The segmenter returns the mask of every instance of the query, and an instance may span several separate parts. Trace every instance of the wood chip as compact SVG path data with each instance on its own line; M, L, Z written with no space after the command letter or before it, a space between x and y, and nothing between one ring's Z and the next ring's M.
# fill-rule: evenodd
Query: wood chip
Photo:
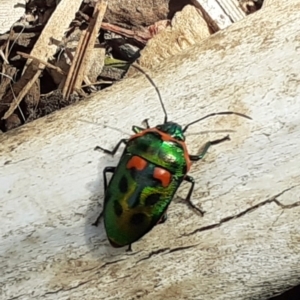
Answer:
M46 61L56 53L57 46L50 43L51 39L62 40L66 31L74 17L81 4L82 0L61 0L57 6L31 52L30 55L39 60L44 60ZM3 103L8 104L12 103L2 119L7 119L14 111L18 106L35 81L41 74L46 65L40 64L36 67L32 59L28 59L21 78L17 83L13 85L13 90L8 93L3 99ZM0 112L7 109L7 105L0 105ZM28 78L30 80L25 80L24 78Z
M179 53L183 50L197 43L210 36L210 29L201 11L192 5L188 5L180 12L176 13L171 22L171 26L166 28L165 30L159 33L152 38L141 52L141 56L138 61L140 65L149 69L155 68L160 62L170 57Z
M89 61L92 57L92 53L98 33L101 27L101 25L107 6L107 0L102 0L96 4L94 11L93 18L90 22L88 28L82 32L74 58L73 62L70 68L63 90L63 96L66 100L74 90L79 90L81 87L83 81L89 70L88 68L90 64Z

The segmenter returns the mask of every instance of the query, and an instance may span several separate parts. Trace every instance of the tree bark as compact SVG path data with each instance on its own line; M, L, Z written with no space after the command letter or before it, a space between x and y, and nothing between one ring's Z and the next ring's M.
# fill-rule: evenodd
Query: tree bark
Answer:
M197 215L183 201L189 188L189 184L183 184L169 208L167 221L133 244L133 252L129 253L123 249L114 249L108 244L102 223L98 228L91 226L101 209L103 198L103 186L102 171L104 167L116 165L121 152L112 157L92 150L97 145L112 149L121 138L127 137L132 124L140 125L143 119L148 118L151 125L163 122L163 116L155 91L142 74L125 80L83 102L0 136L0 217L1 221L0 272L1 299L226 299L265 299L300 283L300 203L299 199L300 189L300 123L299 119L300 67L300 0L272 5L218 33L181 54L166 60L151 76L160 89L170 119L184 125L208 113L231 110L251 115L252 121L234 116L215 117L191 126L187 135L187 143L190 154L196 154L206 141L230 134L231 141L212 147L204 161L193 164L189 174L195 178L196 184L192 199L193 203L207 211L203 218Z

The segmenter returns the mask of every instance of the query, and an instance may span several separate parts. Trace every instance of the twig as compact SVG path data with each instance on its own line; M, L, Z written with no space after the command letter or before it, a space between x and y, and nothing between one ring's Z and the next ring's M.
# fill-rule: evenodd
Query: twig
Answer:
M111 31L112 32L122 35L128 38L132 38L141 43L144 45L146 45L148 40L152 38L151 34L148 32L142 32L134 31L119 27L119 26L103 22L101 26L102 29Z
M62 94L64 99L67 99L74 90L79 90L86 75L86 68L88 65L88 60L91 55L91 51L93 50L97 35L101 27L101 25L107 6L107 0L102 0L96 4L94 11L93 17L87 29L83 31L77 47L76 52L65 83Z
M23 52L17 51L17 54L25 58L34 60L40 63L45 65L47 67L51 69L55 70L59 73L63 75L67 75L68 74L61 69L62 68L57 67L52 64L47 62L47 61L42 60L31 55L27 54Z
M39 77L41 73L41 72L39 69L27 83L17 96L14 93L14 91L12 87L12 92L14 96L14 99L9 108L5 114L2 119L4 120L8 118L11 114L12 115L15 110L19 105L22 100L26 95L34 83Z

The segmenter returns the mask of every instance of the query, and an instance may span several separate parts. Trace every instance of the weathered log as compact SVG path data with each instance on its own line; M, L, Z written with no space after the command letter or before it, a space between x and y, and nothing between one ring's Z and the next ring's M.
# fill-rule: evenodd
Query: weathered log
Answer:
M268 6L271 5L275 5L273 4L277 2L280 0L264 0L263 4L263 8Z
M232 116L216 117L190 128L187 142L190 153L196 153L205 141L224 136L227 132L211 132L218 130L229 131L232 141L214 146L203 162L194 164L190 173L197 181L192 201L207 212L202 218L189 209L183 201L189 185L183 184L170 207L167 222L156 227L142 239L133 245L133 253L111 248L106 240L103 225L97 228L91 226L100 210L103 197L102 168L117 163L120 153L113 158L92 150L96 144L110 148L129 132L132 124L140 124L147 116L152 125L161 122L163 117L155 92L143 75L127 79L88 100L0 136L0 216L1 220L0 267L1 299L234 299L265 299L300 283L300 204L299 200L300 184L300 123L299 119L300 69L300 0L272 5L218 33L187 51L165 61L157 71L150 71L162 94L171 120L185 124L207 113L225 110L234 110L253 116L253 122Z

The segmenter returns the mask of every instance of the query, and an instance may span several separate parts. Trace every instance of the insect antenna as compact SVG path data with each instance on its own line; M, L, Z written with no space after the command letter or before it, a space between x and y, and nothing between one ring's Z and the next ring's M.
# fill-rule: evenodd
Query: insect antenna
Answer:
M164 123L166 123L168 118L166 109L165 108L160 92L158 88L152 79L141 67L134 63L134 64L130 65L132 66L138 70L146 76L146 77L153 86L155 89L158 95L161 106L165 116L164 119Z
M252 120L252 118L244 114L236 112L230 111L226 111L224 112L212 113L207 115L192 122L188 124L183 128L183 132L185 132L188 128L190 126L207 118L218 115L229 115L233 114L242 117Z

